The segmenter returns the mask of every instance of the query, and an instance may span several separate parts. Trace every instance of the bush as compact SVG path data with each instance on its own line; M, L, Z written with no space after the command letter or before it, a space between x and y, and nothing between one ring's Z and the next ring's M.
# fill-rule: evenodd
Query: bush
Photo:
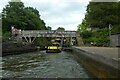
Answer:
M91 40L92 42L91 38L93 33L89 31L85 31L81 33L81 34L84 44L90 44Z
M92 41L92 45L101 46L107 46L107 45L109 42L109 29L108 28L104 28L102 29L97 30L99 31L94 32L90 32L86 31L81 33L83 40L84 44L88 44L87 45L89 44L90 46Z
M120 25L117 25L113 27L111 31L113 35L114 34L120 33Z
M92 36L92 40L95 44L96 43L97 46L105 46L109 41L109 29L108 28L105 28L101 29L96 32L94 32L94 35Z
M34 44L38 46L39 46L43 47L51 44L51 42L50 38L38 38L34 41L35 43Z
M3 35L3 37L11 37L11 32L5 32Z

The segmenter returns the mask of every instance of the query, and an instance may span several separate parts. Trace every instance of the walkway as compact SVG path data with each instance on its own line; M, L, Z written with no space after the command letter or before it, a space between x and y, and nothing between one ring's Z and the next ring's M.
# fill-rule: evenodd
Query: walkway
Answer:
M110 58L116 60L120 60L120 55L119 57L120 53L120 48L116 48L104 47L75 47L78 48L87 52L91 52L90 53L98 55L103 56L107 58Z
M120 53L120 48L116 48L110 47L112 48L108 47L73 47L73 55L75 52L75 55L77 55L80 62L84 64L89 71L99 78L116 78L117 76L117 79L119 75L120 77L119 73L120 74L119 72L120 68L119 69L120 65L119 66L120 62L120 58L119 53L120 55L119 51Z

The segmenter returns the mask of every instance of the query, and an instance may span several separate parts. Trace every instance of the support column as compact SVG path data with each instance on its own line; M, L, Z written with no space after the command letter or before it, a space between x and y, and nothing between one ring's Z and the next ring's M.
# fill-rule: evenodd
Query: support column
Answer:
M77 35L76 37L77 41L77 45L80 46L84 46L84 44L82 38L81 39L80 35Z
M24 36L25 40L28 42L27 38Z
M22 42L22 38L21 35L20 35L16 36L17 43L18 42Z
M71 36L70 38L70 46L73 46L73 42L71 41L73 41Z
M29 39L29 43L32 43L31 38L30 36Z
M35 36L34 39L32 40L32 44L36 38Z
M62 47L63 46L64 38L65 37L62 37L60 46Z

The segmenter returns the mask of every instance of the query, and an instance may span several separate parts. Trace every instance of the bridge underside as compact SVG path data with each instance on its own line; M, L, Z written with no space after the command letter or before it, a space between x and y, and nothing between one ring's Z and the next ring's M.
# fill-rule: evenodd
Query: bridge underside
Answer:
M16 37L17 41L21 41L22 42L24 38L25 40L25 42L29 43L33 43L34 42L36 38L43 37L47 37L56 38L54 37L58 38L62 38L60 39L65 38L70 38L70 42L71 44L69 45L73 45L73 43L75 40L73 38L79 39L76 41L79 43L83 43L82 40L79 42L80 39L76 37L80 37L80 36L77 31L59 31L51 30L53 31L42 30L44 31L40 30L24 30L20 32L15 32L11 31L14 32L11 34L16 35L18 35Z
M61 45L63 45L63 41L66 40L66 38L69 39L69 42L70 44L69 45L75 45L77 43L76 37L51 37L51 40L52 40L52 38L60 38L61 39ZM24 37L22 36L21 38L20 37L18 39L19 42L26 42L30 44L32 43L34 43L37 38L40 38L40 37ZM45 37L48 38L48 37ZM41 37L42 38L42 37Z

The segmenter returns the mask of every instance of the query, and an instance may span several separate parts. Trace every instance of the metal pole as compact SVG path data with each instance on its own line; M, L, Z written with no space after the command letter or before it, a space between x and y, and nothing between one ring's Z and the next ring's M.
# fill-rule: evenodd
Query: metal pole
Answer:
M108 46L111 46L111 24L109 24L109 33L110 45Z
M72 40L72 35L70 38L70 46L72 46L73 45Z

